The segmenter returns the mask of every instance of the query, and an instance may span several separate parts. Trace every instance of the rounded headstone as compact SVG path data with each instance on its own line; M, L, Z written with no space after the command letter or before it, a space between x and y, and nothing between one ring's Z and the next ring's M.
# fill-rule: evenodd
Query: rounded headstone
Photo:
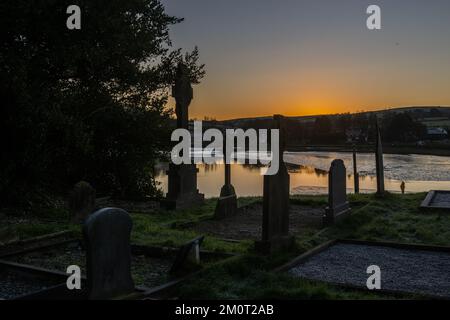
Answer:
M89 295L89 299L109 299L130 293L134 291L134 285L131 273L131 253L130 238L132 227L132 222L131 218L127 212L121 209L115 208L105 208L97 211L86 219L83 229L83 233L87 248L87 276Z

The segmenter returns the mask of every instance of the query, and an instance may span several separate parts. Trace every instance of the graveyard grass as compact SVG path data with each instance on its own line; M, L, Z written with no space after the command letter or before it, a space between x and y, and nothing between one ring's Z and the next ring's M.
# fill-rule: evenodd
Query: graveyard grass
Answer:
M286 274L278 274L270 271L300 254L326 241L338 238L425 244L450 246L450 215L442 215L435 211L424 213L420 211L419 206L426 193L415 194L387 194L383 199L374 194L349 196L352 213L350 217L335 225L322 231L308 230L296 238L296 247L294 251L269 257L258 256L253 251L253 241L247 240L236 243L224 241L207 234L202 249L223 252L232 252L240 254L240 256L206 264L198 274L175 289L178 296L184 298L225 299L256 298L317 299L350 299L357 298L366 299L393 298L397 297L340 288L312 281L297 279ZM153 214L132 213L133 222L132 243L148 245L178 246L198 235L188 227L199 221L212 218L217 199L208 199L202 207L174 212L160 211ZM57 211L37 212L32 219L28 217L9 219L0 228L0 243L42 235L48 233L69 229L80 233L80 225L68 224L67 212ZM291 202L305 205L323 207L327 202L326 196L302 196L291 198ZM260 198L239 198L239 206L261 200Z

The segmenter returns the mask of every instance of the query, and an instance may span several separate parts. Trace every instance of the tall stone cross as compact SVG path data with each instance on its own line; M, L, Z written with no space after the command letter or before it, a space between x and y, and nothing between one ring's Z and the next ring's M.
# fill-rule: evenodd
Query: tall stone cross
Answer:
M286 132L284 116L280 115L274 115L275 124L277 128L279 131L279 163L284 165L283 155L286 150Z
M357 162L356 147L357 146L353 145L353 163L354 181L354 190L355 194L358 194L359 192L359 174L357 168Z
M378 120L376 120L376 148L375 152L376 160L376 165L377 187L377 194L382 195L383 195L385 191L384 178L384 173L383 154L381 136L378 124Z
M261 241L255 241L256 250L263 253L270 253L291 248L293 243L293 239L289 234L289 194L290 180L286 165L283 160L283 153L286 147L285 130L284 118L280 115L275 115L274 120L276 127L279 131L279 169L277 173L273 175L265 175L263 182L263 210L262 233L262 237Z
M226 154L227 154L226 143L224 143L223 150L224 168L224 176L225 174L224 181L225 179L224 184L226 185L230 185L231 183L231 164L226 160L228 160ZM229 160L231 161L231 156ZM224 136L226 136L225 134Z
M189 120L188 111L189 106L193 98L193 89L191 85L189 70L183 63L179 63L178 67L177 67L175 84L172 88L172 95L175 99L176 103L177 127L180 128L188 129Z
M223 150L225 180L220 192L220 196L216 205L215 214L215 218L220 219L232 216L237 213L237 198L236 193L234 187L231 183L231 164L227 162L227 157L226 144L225 142Z
M190 163L177 165L170 163L168 173L168 191L165 199L161 200L161 206L166 209L173 210L190 207L202 204L204 199L204 195L200 193L197 188L197 169L195 164ZM177 128L189 130L189 118L188 109L193 97L193 90L191 83L189 69L183 63L179 63L177 68L175 84L172 89L172 96L176 99Z

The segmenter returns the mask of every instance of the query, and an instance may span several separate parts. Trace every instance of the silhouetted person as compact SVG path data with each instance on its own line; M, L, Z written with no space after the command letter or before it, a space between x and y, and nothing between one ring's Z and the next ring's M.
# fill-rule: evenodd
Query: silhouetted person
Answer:
M401 191L403 195L405 192L405 183L403 180L400 185Z

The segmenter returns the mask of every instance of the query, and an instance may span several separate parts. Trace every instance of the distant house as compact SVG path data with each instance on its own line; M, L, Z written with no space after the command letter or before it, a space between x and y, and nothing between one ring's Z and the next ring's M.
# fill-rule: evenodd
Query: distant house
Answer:
M427 131L427 135L428 139L433 140L443 140L448 138L448 133L445 129L438 127L434 128L428 128Z

